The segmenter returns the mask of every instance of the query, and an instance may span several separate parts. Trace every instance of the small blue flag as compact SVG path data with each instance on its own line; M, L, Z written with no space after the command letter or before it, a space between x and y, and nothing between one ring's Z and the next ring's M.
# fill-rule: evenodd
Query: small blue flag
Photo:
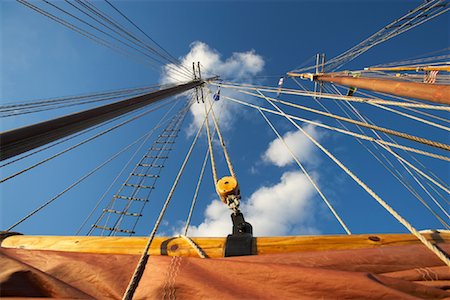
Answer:
M220 99L220 87L213 96L213 98L215 101L219 101Z

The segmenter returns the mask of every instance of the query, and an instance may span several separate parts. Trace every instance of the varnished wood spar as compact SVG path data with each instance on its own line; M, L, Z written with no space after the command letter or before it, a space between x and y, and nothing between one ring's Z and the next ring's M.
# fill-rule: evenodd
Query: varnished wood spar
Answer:
M450 65L443 65L441 66L428 66L422 67L408 66L388 67L370 67L365 70L374 71L441 71L450 72Z
M360 249L398 245L421 244L412 234L365 234L363 235L309 236L267 237L256 237L256 248L254 254L268 254L313 251ZM1 244L1 248L9 248L39 250L46 250L89 253L122 254L141 254L147 241L147 237L104 237L56 236L28 236L18 235L5 238ZM185 256L199 257L197 253L183 238L156 237L153 241L149 254L154 255ZM192 238L195 243L206 253L209 258L216 258L223 257L226 238ZM450 232L423 234L426 238L437 243L450 242Z
M330 73L322 74L300 74L293 72L288 72L288 76L314 80L314 81L329 82L357 88L399 96L424 100L437 103L450 105L450 85L421 83L417 82L412 82L374 78L353 77Z
M161 100L181 93L202 85L203 81L199 80L195 80L187 83L173 86L150 92L144 95L136 96L132 97L112 103L100 106L42 122L4 132L0 132L0 146L2 150L0 153L0 161L7 159L51 142L114 118L136 110Z

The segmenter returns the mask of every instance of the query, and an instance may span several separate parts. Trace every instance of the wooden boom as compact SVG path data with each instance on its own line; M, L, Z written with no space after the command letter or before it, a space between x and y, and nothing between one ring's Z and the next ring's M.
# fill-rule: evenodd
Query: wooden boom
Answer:
M401 81L372 78L358 78L346 76L330 74L300 74L289 71L288 76L306 78L317 81L334 83L350 87L354 87L367 90L405 97L419 99L442 104L450 105L450 85L434 84Z
M444 65L442 66L419 66L421 67L413 66L408 66L388 67L373 67L365 68L365 70L374 71L439 71L450 72L450 65Z
M312 251L341 250L360 249L398 245L417 244L421 243L417 238L410 234L360 234L358 235L307 236L263 237L254 237L254 245L253 254L269 254ZM16 235L5 238L0 244L2 248L10 248L34 250L44 250L89 253L122 254L141 255L147 241L148 237L106 237L84 236L35 236ZM185 239L177 237L155 237L148 254L153 255L185 256L198 257L198 253ZM191 238L209 258L219 258L224 256L226 237L218 238ZM436 243L450 242L450 232L423 233L427 239Z

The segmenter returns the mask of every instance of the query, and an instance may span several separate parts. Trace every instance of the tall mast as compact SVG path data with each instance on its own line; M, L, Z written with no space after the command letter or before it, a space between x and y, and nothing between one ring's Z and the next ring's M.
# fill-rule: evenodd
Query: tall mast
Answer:
M0 161L7 159L33 149L80 131L124 114L138 109L166 98L173 96L202 85L205 82L197 79L187 83L174 86L116 102L61 117L0 133Z

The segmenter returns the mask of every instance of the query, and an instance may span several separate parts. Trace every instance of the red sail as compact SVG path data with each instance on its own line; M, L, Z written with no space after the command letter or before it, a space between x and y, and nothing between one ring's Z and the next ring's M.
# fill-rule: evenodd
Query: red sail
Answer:
M298 299L349 299L440 299L450 297L449 285L450 271L437 257L422 245L402 245L363 249L316 251L226 258L206 259L187 257L150 256L135 295L136 299ZM101 254L0 248L0 296L72 298L121 299L138 259L139 255ZM440 248L449 253L450 243L439 243Z

